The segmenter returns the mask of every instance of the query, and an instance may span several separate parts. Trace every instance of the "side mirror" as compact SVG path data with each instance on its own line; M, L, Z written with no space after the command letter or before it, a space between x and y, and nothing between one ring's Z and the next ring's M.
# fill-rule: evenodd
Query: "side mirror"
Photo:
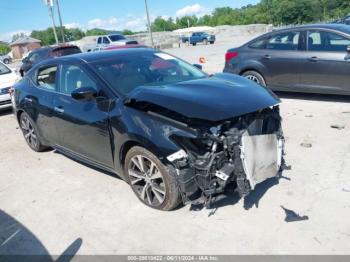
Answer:
M28 63L29 61L28 57L24 57L26 58L22 59L23 64L24 63Z
M87 101L95 99L97 96L97 92L94 88L90 87L80 87L82 88L78 88L73 91L72 92L71 94L72 98L76 100Z
M193 64L193 66L201 70L202 70L203 66L202 68L202 65L198 64Z
M350 45L348 46L347 47L347 52L350 53Z

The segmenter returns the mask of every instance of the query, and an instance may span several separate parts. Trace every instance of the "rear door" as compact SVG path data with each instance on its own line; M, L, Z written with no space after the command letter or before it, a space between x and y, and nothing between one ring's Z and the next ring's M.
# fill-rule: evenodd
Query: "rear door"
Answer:
M55 124L54 118L53 103L53 97L57 89L57 67L56 63L51 65L46 65L39 68L33 75L29 81L36 87L30 89L30 92L23 98L24 104L23 106L25 110L31 117L35 122L39 130L39 133L48 141L52 144L56 144L58 140Z
M261 56L259 61L264 65L266 72L264 76L268 86L276 90L283 90L296 89L299 83L299 69L301 62L300 53L302 53L303 45L303 38L302 31L289 31L271 35L266 41L266 45L264 51L258 52Z
M310 30L308 33L308 44L307 51L303 58L303 64L300 82L301 87L305 88L306 91L330 93L346 93L350 94L349 76L350 72L350 55L347 51L347 47L350 46L350 38L344 35L332 31L316 30Z
M59 93L54 97L54 108L56 115L56 127L60 138L59 145L65 149L103 165L109 167L113 167L112 148L110 137L108 108L105 104L109 101L100 84L89 69L78 64L62 64L60 69ZM100 98L90 101L80 101L76 100L71 97L71 91L81 87L93 87L98 93Z

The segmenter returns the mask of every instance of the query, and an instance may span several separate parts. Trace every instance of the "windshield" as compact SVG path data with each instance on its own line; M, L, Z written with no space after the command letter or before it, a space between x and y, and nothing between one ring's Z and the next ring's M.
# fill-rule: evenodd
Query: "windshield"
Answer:
M121 54L113 59L106 61L100 61L93 63L93 65L99 73L115 90L124 95L126 95L139 86L160 86L168 84L197 79L206 77L206 74L195 67L183 61L168 54L160 52L135 52L133 53Z
M0 75L2 75L6 74L11 73L11 70L3 64L1 62L0 64Z
M123 35L109 35L109 37L111 40L113 42L126 39Z

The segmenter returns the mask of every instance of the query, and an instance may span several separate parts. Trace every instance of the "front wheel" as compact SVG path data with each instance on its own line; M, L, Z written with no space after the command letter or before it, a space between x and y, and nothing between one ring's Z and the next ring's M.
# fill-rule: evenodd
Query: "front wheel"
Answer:
M242 76L262 86L266 87L266 83L265 80L261 74L255 71L247 71L243 73Z
M5 59L3 60L4 64L9 64L10 62L10 60L9 59Z
M176 178L172 175L167 167L163 165L157 157L149 151L139 146L135 146L128 151L125 160L124 171L132 189L138 198L146 205L153 208L166 211L173 209L179 205L180 201L180 195L176 183Z

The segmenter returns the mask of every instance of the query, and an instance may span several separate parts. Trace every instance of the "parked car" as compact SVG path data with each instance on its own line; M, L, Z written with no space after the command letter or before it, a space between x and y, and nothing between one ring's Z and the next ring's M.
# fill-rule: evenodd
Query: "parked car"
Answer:
M10 92L10 90L14 85L16 81L17 77L16 72L1 62L0 63L0 110L5 109L11 108L12 106Z
M187 37L185 36L181 38L182 42L188 44L188 43L194 45L194 46L198 43L209 44L207 43L214 44L216 40L216 39L215 35L209 35L208 33L202 32L193 32L191 36Z
M99 36L96 41L96 48L100 50L109 46L123 45L132 44L137 44L139 43L135 40L129 39L124 36L125 35L117 34L113 34L109 35Z
M2 55L0 53L0 62L4 62L2 63L7 64L11 63L12 59L10 55L4 55L6 54Z
M65 45L63 46L54 46L46 47L35 49L30 52L27 57L26 57L22 60L22 64L19 71L21 76L25 76L23 75L28 71L36 64L44 60L51 58L81 53L81 51L79 47L74 45Z
M92 52L95 52L109 50L123 49L132 48L144 48L148 46L137 44L127 44L125 45L112 45L105 47L97 47L92 50Z
M263 35L249 42L238 48L233 48L228 50L225 57L226 61L224 71L244 76L264 86L267 86L274 90L283 91L320 93L339 94L350 95L349 75L350 69L350 26L339 24L319 24L317 25L308 25L279 30Z
M121 49L136 48L147 48L147 46L138 44L126 44L128 45L123 45L109 46L103 49L104 50L114 50Z
M209 203L212 196L223 192L226 187L236 187L242 196L247 195L257 184L277 174L281 167L283 146L283 137L278 106L280 101L272 92L242 77L223 73L210 76L193 66L171 55L149 48L131 48L104 52L85 53L63 58L48 60L36 65L14 88L15 114L26 141L30 148L36 151L41 151L50 146L71 157L117 174L130 184L131 188L143 203L156 209L167 210L173 209L182 201L186 203L201 196Z
M338 19L332 22L333 23L343 24L350 25L350 15L347 16L341 19Z

